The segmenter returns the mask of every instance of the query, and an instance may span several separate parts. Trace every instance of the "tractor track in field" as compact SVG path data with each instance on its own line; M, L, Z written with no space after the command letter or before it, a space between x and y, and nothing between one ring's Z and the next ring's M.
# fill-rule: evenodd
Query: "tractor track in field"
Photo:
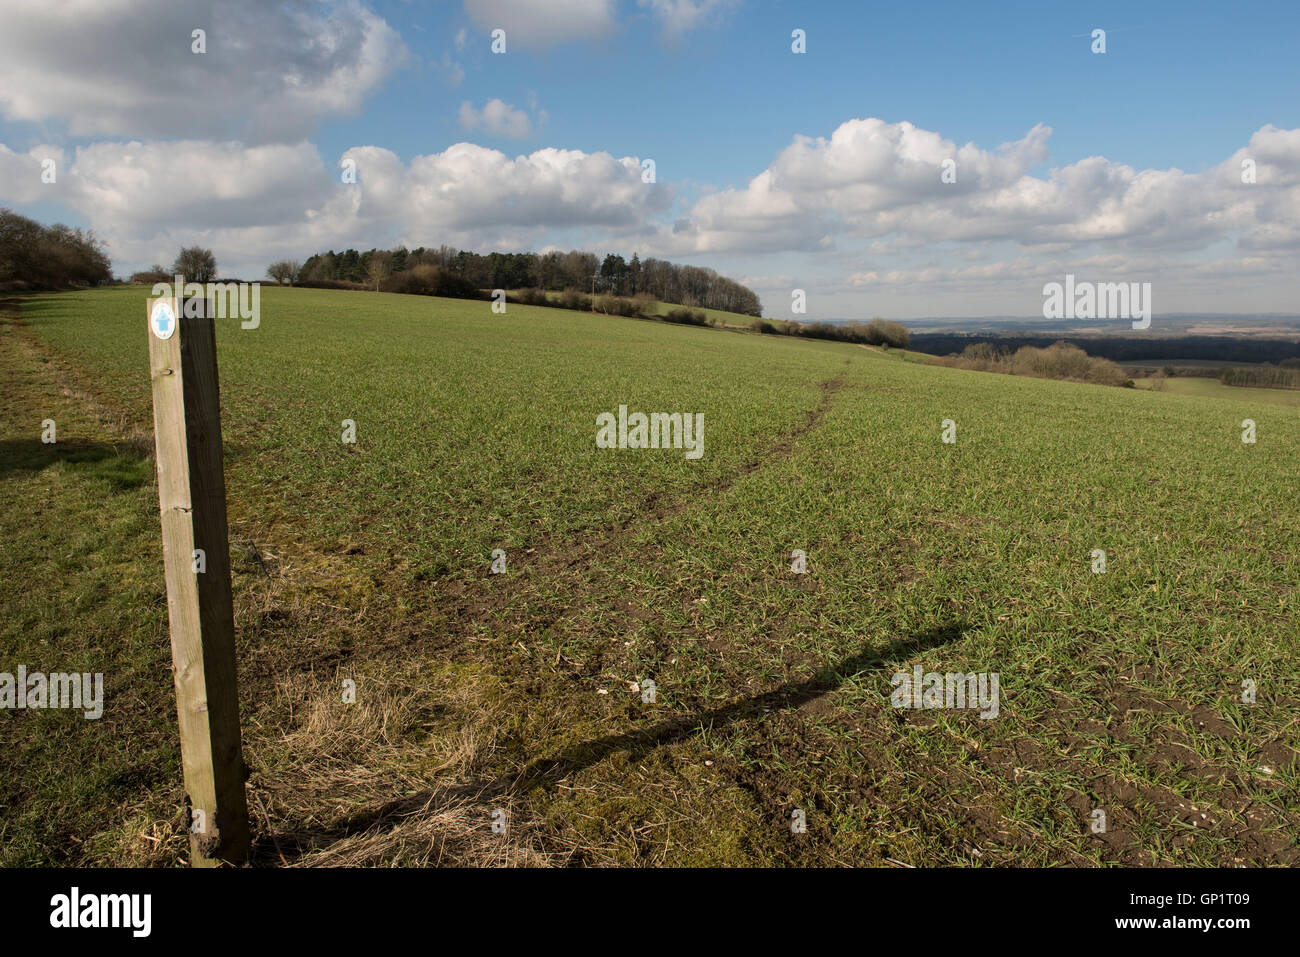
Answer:
M720 478L700 481L674 497L655 490L644 497L628 517L583 529L546 534L532 544L510 549L508 574L439 581L417 599L419 605L430 609L450 631L438 644L454 644L481 624L508 621L512 624L553 622L582 595L575 589L565 610L516 607L518 598L531 596L538 582L564 575L577 576L598 557L623 546L624 539L635 527L657 524L714 495L723 493L763 468L790 456L799 440L817 428L828 413L836 393L845 385L842 373L819 383L820 401L791 429L778 436L774 442ZM140 457L153 457L152 425L97 391L75 368L43 346L23 318L20 298L0 298L0 337L37 364L43 379L98 420L101 427ZM371 649L406 648L428 633L419 627L370 645ZM409 585L394 578L382 586L409 594ZM232 522L232 546L239 539ZM333 657L351 658L350 652L338 652Z
M154 448L151 422L141 422L137 416L105 395L93 389L86 377L60 356L43 346L23 317L22 300L15 298L0 299L0 327L3 331L3 340L9 343L26 358L36 363L38 377L42 378L65 398L80 406L97 420L100 426L142 457L152 457Z
M547 534L531 545L509 549L509 573L413 584L395 570L374 572L375 589L401 597L406 610L399 616L363 610L351 619L312 612L306 605L280 612L270 609L286 584L275 565L262 567L254 579L259 593L245 596L252 618L241 617L241 589L236 589L237 621L253 635L290 626L301 619L318 639L299 648L288 660L278 654L273 663L248 661L240 675L270 683L274 670L309 671L324 661L336 665L361 657L381 658L409 654L415 649L434 654L470 644L477 632L508 630L513 640L525 634L543 631L580 609L591 593L580 577L600 556L628 547L625 540L635 527L660 522L731 487L764 467L790 456L799 440L820 426L845 382L842 374L821 382L818 404L804 413L797 424L721 478L701 482L672 499L660 492L649 493L628 518L607 522L584 531ZM232 546L256 552L255 532L232 521L230 533ZM561 598L539 597L539 587L564 576L574 584ZM619 602L615 609L645 621L658 613L629 602ZM235 570L248 565L232 559ZM253 644L267 646L261 636ZM294 549L308 547L296 540Z
M659 491L648 494L628 518L583 530L546 535L530 546L512 549L508 558L510 571L505 575L486 574L470 581L456 580L440 582L435 603L461 635L482 623L498 621L518 596L537 581L579 573L612 548L623 548L622 541L636 526L657 524L703 501L705 495L716 496L765 467L791 456L798 441L818 427L830 410L835 394L845 385L842 374L820 383L821 399L796 427L786 432L762 452L752 456L726 476L697 483L686 492L670 499ZM513 620L518 621L518 615L507 615Z

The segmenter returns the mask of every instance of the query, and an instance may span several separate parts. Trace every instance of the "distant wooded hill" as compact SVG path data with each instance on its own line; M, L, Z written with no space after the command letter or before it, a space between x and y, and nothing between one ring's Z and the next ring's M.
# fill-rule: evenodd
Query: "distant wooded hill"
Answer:
M910 338L910 349L940 356L959 354L972 344L986 342L1000 349L1013 351L1025 345L1043 348L1063 340L1085 350L1090 356L1098 356L1122 363L1155 359L1164 360L1181 359L1255 363L1276 362L1300 356L1300 340L1224 336L1130 337L972 335L913 333Z
M751 289L708 268L680 265L654 258L641 259L634 253L629 261L611 252L602 261L594 254L577 251L536 253L492 253L484 255L443 245L435 248L329 252L313 255L302 265L297 277L302 284L337 282L368 283L382 289L401 285L394 279L421 266L434 266L447 278L445 294L456 295L455 289L512 289L535 288L550 291L570 289L624 296L644 294L662 302L727 311L757 317L762 315L761 301Z

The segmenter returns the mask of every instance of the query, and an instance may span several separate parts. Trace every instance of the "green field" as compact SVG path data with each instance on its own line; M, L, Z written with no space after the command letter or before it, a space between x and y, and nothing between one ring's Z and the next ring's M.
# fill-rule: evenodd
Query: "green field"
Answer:
M1250 405L1262 402L1267 404L1300 407L1300 390L1247 388L1226 385L1217 379L1190 376L1172 378L1154 377L1134 379L1134 385L1139 388L1175 395L1220 398L1244 403Z
M244 742L257 865L434 864L1276 865L1300 860L1297 663L1300 626L1300 415L1247 388L1219 397L1101 387L941 368L852 345L738 333L541 308L382 294L264 288L259 329L217 321ZM0 779L0 864L177 865L189 855L167 636L142 286L11 301L0 318L1 669L103 671L107 701L100 721L61 711L0 711L7 771ZM704 413L706 454L595 448L597 414L630 410ZM1000 713L891 708L891 674L923 671L998 673ZM488 574L494 548L507 551L507 573ZM791 573L791 550L807 551L808 574ZM491 832L495 808L509 811L507 835ZM58 444L41 443L42 420L57 421ZM343 679L357 681L357 703L341 703ZM647 678L657 686L653 705L632 688ZM356 445L341 442L342 419L356 421ZM1242 443L1242 419L1257 422L1257 442ZM956 421L957 443L941 442L942 420ZM1106 550L1106 574L1092 573L1092 550ZM807 833L791 833L793 811L806 814ZM1256 683L1257 701L1242 703L1243 680Z

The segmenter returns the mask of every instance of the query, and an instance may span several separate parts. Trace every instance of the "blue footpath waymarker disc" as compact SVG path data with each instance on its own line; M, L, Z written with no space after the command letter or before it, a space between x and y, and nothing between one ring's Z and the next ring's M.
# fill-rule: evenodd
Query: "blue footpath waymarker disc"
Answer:
M177 325L175 313L169 301L158 301L151 312L150 327L154 335L161 340L168 340L174 333Z

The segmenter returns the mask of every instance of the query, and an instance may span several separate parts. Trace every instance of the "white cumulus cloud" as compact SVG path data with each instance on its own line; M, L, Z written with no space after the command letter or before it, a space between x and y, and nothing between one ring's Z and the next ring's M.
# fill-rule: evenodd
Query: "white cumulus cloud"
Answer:
M74 210L106 241L118 273L172 258L181 245L198 243L212 248L226 275L256 276L275 258L300 258L331 247L452 244L467 248L535 248L568 230L596 230L609 235L631 235L672 204L671 187L642 182L640 158L549 148L514 157L472 143L457 143L440 152L418 156L406 164L392 151L376 146L353 147L328 164L310 142L248 146L232 141L96 142L60 160L57 185L40 184L40 160L52 151L46 147L19 154L0 143L0 204L50 200ZM357 183L343 183L339 169L346 160L355 164Z
M366 99L409 55L398 35L383 19L354 0L332 0L317 4L276 4L244 0L194 6L169 0L80 0L74 3L49 3L44 0L6 0L0 30L0 113L8 120L64 123L72 136L163 136L187 138L234 136L248 142L295 141L310 131L323 116L355 113ZM206 53L193 52L195 30L204 30Z
M648 8L659 23L666 38L674 40L699 27L720 21L725 14L739 5L740 0L638 0L638 6Z
M459 108L458 117L461 127L469 131L480 129L491 134L516 138L525 138L532 135L533 125L527 113L503 102L498 98L493 98L487 102L481 110L476 110L470 101L464 101Z
M1243 245L1255 248L1293 244L1300 221L1300 133L1267 126L1254 133L1249 146L1206 173L1188 173L1178 169L1136 169L1098 155L1036 176L1029 170L1047 161L1050 128L1039 124L1019 140L988 150L969 143L961 146L909 123L869 118L846 121L827 138L799 136L744 187L704 195L674 228L678 241L699 252L807 250L828 247L847 238L889 243L1006 240L1029 246L1107 243L1122 248L1133 246L1196 250L1238 235ZM1241 160L1248 157L1256 162L1257 184L1242 183ZM955 175L955 182L944 182L945 162Z

